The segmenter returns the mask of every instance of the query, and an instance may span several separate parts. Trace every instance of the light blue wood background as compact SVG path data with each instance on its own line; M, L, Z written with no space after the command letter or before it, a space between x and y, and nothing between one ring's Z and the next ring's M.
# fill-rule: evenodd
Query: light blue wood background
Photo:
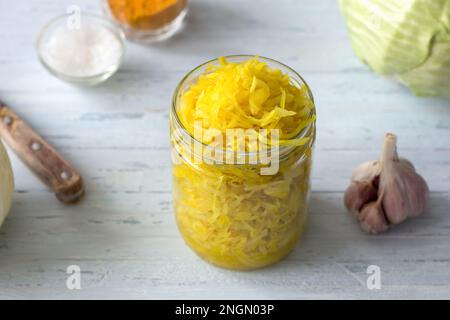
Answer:
M281 1L203 0L192 1L184 30L168 41L145 47L129 43L124 67L106 84L95 88L77 88L63 83L49 75L37 61L34 45L39 30L50 18L65 11L66 5L77 4L87 11L100 12L99 2L86 0L0 1L0 98L9 104L78 167L84 176L88 191L85 200L77 206L63 207L11 152L16 181L13 208L0 233L0 298L274 298L450 298L450 101L414 97L399 84L371 73L354 57L336 2L332 0L285 0ZM318 114L318 134L314 167L310 222L302 242L288 258L273 267L253 272L234 272L216 268L202 261L185 246L176 228L171 205L171 182L168 133L168 117L171 95L180 78L196 65L214 57L238 53L255 53L282 61L299 71L311 85L316 98ZM371 236L362 233L342 205L342 196L352 170L358 163L378 157L383 135L387 130L398 134L400 154L411 159L429 183L431 195L427 212L421 217L406 223L383 235ZM66 287L66 268L74 263L82 269L82 289L70 291ZM372 264L381 266L382 290L368 290L366 268Z

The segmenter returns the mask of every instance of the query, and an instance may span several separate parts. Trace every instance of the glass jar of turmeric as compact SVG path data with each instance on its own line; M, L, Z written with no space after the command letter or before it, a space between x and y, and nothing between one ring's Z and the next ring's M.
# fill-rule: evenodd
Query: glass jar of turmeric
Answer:
M179 29L186 14L188 5L187 0L101 0L106 13L122 28L128 39L146 43L156 41L163 40L171 36Z
M292 250L302 234L307 217L312 154L315 137L315 109L312 94L306 82L292 69L276 61L267 58L248 56L230 56L208 62L198 67L185 76L174 93L170 119L170 127L172 151L173 197L177 225L186 243L204 259L218 266L232 269L247 270L268 266L282 259Z

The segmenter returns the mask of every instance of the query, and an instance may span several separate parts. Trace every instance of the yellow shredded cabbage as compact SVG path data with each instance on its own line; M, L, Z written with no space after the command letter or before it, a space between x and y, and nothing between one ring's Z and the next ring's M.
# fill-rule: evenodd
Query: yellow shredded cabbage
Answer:
M174 201L177 224L186 242L203 258L219 266L235 269L253 269L269 265L278 261L290 252L300 237L306 219L311 163L311 148L315 132L311 123L315 121L314 105L306 87L295 82L280 70L271 67L257 57L241 62L230 62L223 58L219 59L220 65L209 65L203 74L183 92L176 107L178 118L190 134L194 133L196 123L200 121L203 129L215 129L225 134L227 129L235 128L250 129L278 129L282 146L291 147L292 151L279 163L279 171L274 175L260 175L261 164L198 163L192 160L191 150L182 146L174 133L173 114L171 119L172 143L177 152L173 167L173 179ZM235 151L239 142L227 142L222 149ZM244 145L247 152L257 152L260 143ZM202 143L214 146L214 141L207 137L199 137ZM306 135L296 138L304 128L309 128Z

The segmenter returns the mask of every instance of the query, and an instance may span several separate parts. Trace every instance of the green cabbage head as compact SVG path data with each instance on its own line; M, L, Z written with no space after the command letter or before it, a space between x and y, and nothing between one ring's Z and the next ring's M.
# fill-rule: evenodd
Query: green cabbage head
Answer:
M450 97L450 0L339 0L341 10L346 20L353 48L359 58L379 74L395 76L417 95Z

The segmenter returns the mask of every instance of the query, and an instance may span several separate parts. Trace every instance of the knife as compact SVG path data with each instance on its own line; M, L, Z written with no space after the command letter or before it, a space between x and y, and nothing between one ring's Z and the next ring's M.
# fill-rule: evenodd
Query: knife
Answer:
M72 204L77 202L83 197L85 189L82 178L72 165L66 160L22 119L5 104L0 101L0 136L12 149L40 180L52 189L58 200L65 204Z

